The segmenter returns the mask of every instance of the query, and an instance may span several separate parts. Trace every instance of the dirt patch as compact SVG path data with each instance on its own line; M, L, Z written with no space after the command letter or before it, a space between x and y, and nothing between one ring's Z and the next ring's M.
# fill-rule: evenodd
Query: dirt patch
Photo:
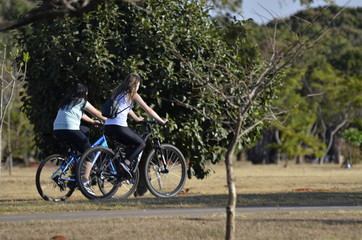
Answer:
M299 189L294 189L293 192L331 192L331 190L327 189L321 189L305 188L297 188Z

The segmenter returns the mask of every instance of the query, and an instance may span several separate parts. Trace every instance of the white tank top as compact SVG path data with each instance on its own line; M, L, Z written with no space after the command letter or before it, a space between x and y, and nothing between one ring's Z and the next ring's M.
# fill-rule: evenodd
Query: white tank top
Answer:
M116 118L112 119L107 118L106 122L105 120L105 125L117 125L126 127L128 126L127 121L127 117L130 110L132 110L133 106L133 102L128 103L128 98L129 100L128 94L119 94L116 99L118 99L120 105L119 106L118 114L117 114Z

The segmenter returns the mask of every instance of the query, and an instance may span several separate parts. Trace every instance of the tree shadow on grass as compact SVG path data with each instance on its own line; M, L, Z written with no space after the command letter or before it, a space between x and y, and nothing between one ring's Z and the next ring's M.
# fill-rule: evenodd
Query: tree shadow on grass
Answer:
M266 223L270 222L273 223L277 222L281 223L286 222L284 223L299 222L303 223L307 222L311 223L312 222L319 224L334 225L339 225L337 226L344 225L362 225L362 220L350 219L313 219L305 218L301 219L295 218L279 219L275 218L269 218L267 219L236 219L236 221L244 222L261 223Z
M86 199L69 199L64 202L48 202L41 199L36 200L32 199L24 200L24 199L0 201L0 214L36 213L39 212L65 212L80 211L138 209L173 208L186 208L191 207L195 208L210 207L226 207L228 200L228 195L200 195L184 194L178 196L167 198L157 198L150 195L142 197L122 199L114 198L106 200L95 200L91 201ZM238 194L237 199L237 207L258 206L283 206L328 205L332 206L341 205L362 205L362 192L292 192L288 193L256 194Z
M362 204L362 192L292 192L288 193L258 194L238 194L237 199L237 206L241 207L244 206L264 206L299 205L332 205L349 204L358 205ZM113 202L124 202L125 204L138 205L140 204L151 207L219 207L226 206L228 199L228 195L184 195L168 198L163 198L147 197L123 199L111 199L106 201Z

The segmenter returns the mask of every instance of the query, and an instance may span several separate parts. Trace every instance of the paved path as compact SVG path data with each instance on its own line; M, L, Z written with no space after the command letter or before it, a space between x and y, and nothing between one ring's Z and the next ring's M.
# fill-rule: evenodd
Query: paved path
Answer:
M20 222L46 220L65 220L105 218L132 217L164 216L192 216L215 215L225 215L225 208L167 208L165 209L154 209L132 210L110 210L94 211L74 212L52 213L27 214L11 215L0 215L0 222ZM337 211L341 210L345 211L352 210L362 211L362 206L346 205L324 205L322 206L282 206L260 207L240 207L236 208L237 214L248 213L286 212L295 212L318 211Z

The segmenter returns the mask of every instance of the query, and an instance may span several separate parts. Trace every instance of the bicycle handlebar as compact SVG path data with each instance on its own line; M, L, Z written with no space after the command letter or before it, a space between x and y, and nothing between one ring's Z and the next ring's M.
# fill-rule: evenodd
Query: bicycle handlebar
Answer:
M165 125L169 122L168 121L164 124L162 124L155 120L149 120L151 121L146 121L136 122L144 125L152 126L151 125L157 124L161 125Z
M96 122L92 124L92 125L96 127L101 127L105 125L103 123Z

